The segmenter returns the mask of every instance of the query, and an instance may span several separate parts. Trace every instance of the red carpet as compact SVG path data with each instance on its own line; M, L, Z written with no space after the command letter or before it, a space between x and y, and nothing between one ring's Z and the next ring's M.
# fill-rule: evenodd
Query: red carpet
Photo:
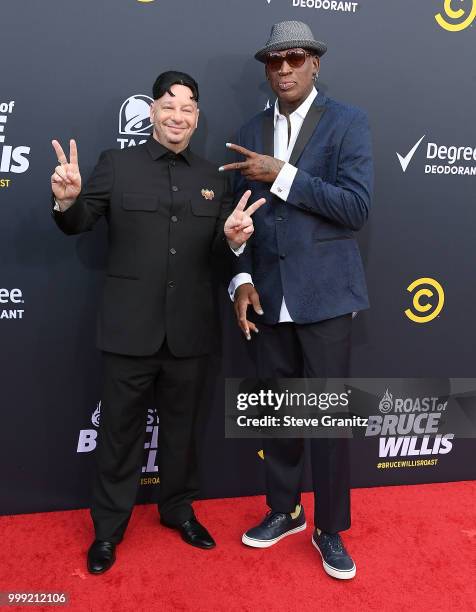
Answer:
M213 534L219 546L211 551L196 550L183 543L175 532L159 525L155 506L136 507L125 541L118 547L116 565L104 576L92 576L87 573L84 558L92 533L87 511L60 512L0 518L0 591L65 591L70 597L69 610L85 612L170 610L267 612L272 611L399 611L476 610L476 482L454 483L353 490L353 528L344 534L345 544L356 562L357 574L355 580L339 582L324 574L318 552L310 544L312 529L285 539L268 550L251 549L240 544L241 533L260 520L265 510L263 497L204 501L196 504L197 515ZM312 498L308 493L303 499L309 524L312 517ZM27 610L62 610L52 606L20 608Z

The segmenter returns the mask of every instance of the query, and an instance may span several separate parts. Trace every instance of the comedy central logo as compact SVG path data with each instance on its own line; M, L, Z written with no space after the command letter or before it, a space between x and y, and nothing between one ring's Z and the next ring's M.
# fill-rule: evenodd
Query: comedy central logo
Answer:
M100 423L101 405L101 401L99 401L96 408L93 413L91 419L92 424L96 427L98 428Z
M425 277L414 280L407 288L408 293L413 293L412 305L413 309L409 308L405 310L405 315L412 321L416 323L427 323L438 317L442 310L445 302L445 296L443 288L439 282L434 279ZM436 296L436 302L429 301Z
M150 121L150 106L153 101L149 96L141 94L136 94L126 99L122 104L119 113L119 134L126 137L118 138L117 140L121 147L121 149L142 144L146 141L152 130L152 125Z
M452 5L453 4L452 0L444 0L444 4L443 8L445 15L439 13L435 15L436 22L444 29L451 32L459 32L471 26L476 17L476 0L467 1L466 4L471 4L471 7L469 11L465 11L460 7L455 10ZM449 22L446 18L450 18Z
M387 389L379 404L379 410L383 413L385 414L391 412L393 409L393 396L389 391L388 389Z

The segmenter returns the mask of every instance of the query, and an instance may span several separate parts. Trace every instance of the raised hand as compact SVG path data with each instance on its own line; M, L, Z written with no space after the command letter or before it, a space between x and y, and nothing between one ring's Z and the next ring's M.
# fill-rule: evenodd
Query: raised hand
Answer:
M51 178L51 187L56 200L60 206L61 210L65 210L73 204L81 192L81 176L79 171L77 147L75 140L70 140L69 162L61 146L57 140L53 140L52 144L56 154L58 163Z
M258 181L268 183L273 183L276 179L285 162L270 156L256 153L238 145L227 143L227 147L245 156L246 161L227 164L219 168L220 171L239 170L243 176L249 180Z
M249 239L254 230L253 222L251 216L252 214L266 202L265 198L261 198L252 204L245 210L245 207L251 195L251 191L247 190L243 195L232 213L225 222L224 231L226 237L231 247L235 249L238 248Z

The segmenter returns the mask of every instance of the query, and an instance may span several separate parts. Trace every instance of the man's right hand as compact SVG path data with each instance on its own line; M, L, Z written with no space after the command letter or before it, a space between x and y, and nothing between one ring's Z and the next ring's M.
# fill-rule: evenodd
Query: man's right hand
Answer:
M54 196L62 211L66 210L75 202L81 191L81 176L79 171L77 147L75 140L70 140L70 158L69 162L61 146L58 141L53 140L52 144L58 160L58 164L51 178L51 185Z
M234 299L234 307L238 325L245 335L247 340L251 340L250 330L258 334L258 330L255 324L247 320L247 309L250 304L258 315L262 315L263 313L259 299L259 295L254 286L250 283L245 283L236 288Z

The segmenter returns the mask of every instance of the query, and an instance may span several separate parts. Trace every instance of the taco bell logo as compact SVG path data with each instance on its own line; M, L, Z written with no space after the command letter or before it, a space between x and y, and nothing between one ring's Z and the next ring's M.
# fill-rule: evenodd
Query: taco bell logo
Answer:
M386 414L390 412L393 408L393 395L389 392L388 388L384 395L379 404L379 409L382 413Z
M136 94L126 99L121 106L119 113L119 134L129 138L117 138L118 142L121 146L121 149L139 144L143 144L146 140L146 137L150 135L152 129L152 125L150 121L150 105L153 101L151 97L141 94ZM138 137L138 140L131 137Z

